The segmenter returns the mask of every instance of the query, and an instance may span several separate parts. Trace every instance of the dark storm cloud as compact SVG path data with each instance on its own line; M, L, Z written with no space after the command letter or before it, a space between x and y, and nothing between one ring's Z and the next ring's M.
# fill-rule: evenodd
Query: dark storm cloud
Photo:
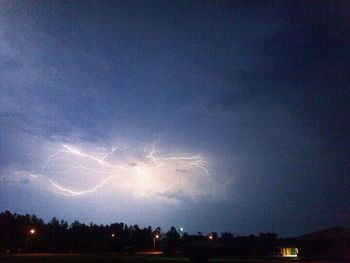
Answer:
M1 101L0 162L2 187L0 193L15 210L19 207L16 197L6 183L12 179L11 171L36 171L59 143L87 143L108 148L113 144L121 143L126 148L150 142L156 142L169 151L202 153L209 158L211 177L229 188L229 194L221 201L203 197L200 204L182 198L181 192L159 192L163 196L181 201L184 205L175 209L163 207L164 222L186 221L193 222L190 229L212 231L211 227L238 232L269 231L272 223L278 232L288 234L347 222L349 194L349 125L350 39L349 8L346 1L271 2L239 1L180 1L56 2L9 1L0 3L0 69ZM64 200L57 198L53 202L63 210L62 215L35 206L35 212L44 216L73 217L77 212L68 211ZM98 216L93 218L86 216L97 201L81 199L74 207L89 220L100 221ZM39 199L41 192L30 183L13 188L16 193L24 193ZM115 220L115 214L104 202L95 215L106 213L111 220ZM190 170L177 168L178 175L190 176ZM155 208L151 207L143 216L150 219ZM118 210L127 220L133 218L126 211ZM128 201L120 197L121 207L128 207ZM224 227L211 223L220 221ZM142 162L142 155L135 159Z

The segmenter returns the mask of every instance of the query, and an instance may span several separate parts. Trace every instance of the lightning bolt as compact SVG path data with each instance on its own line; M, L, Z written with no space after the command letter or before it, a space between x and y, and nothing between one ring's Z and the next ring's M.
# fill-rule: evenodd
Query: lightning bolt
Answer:
M142 158L139 158L136 163L131 164L127 164L121 160L116 164L109 161L110 157L115 157L118 147L113 146L111 151L109 153L105 153L101 158L94 154L90 154L83 151L70 145L62 144L60 149L51 155L41 168L42 176L38 175L35 177L46 178L45 174L49 173L60 174L67 173L76 170L86 171L106 177L98 183L89 189L77 191L60 184L58 182L51 179L46 179L56 192L65 196L78 196L92 193L106 185L111 180L119 176L121 172L127 172L133 175L142 174L147 174L147 170L153 170L163 166L171 166L171 164L176 163L187 166L191 166L195 168L203 171L208 174L209 172L206 167L207 163L205 159L200 155L191 156L185 155L161 155L154 150L154 146L150 151L147 146L144 148ZM48 166L52 163L59 161L59 160L69 162L73 166L57 171L49 171ZM102 169L95 169L87 166L80 162L88 161Z
M91 193L104 186L113 176L109 176L111 177L108 177L100 183L88 190L82 191L74 191L70 189L66 188L63 187L54 182L53 180L49 179L49 181L52 185L54 187L59 191L59 193L65 196L75 196L82 195L86 194Z

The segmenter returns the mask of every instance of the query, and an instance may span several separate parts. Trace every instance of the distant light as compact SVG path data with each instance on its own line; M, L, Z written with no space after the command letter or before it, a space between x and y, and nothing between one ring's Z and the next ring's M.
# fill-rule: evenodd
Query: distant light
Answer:
M155 238L158 239L159 237L158 233L156 236L155 234Z
M181 226L180 231L183 232L184 230L183 226L182 228Z
M282 257L298 257L298 248L294 247L283 247L281 248L280 249L280 253Z
M113 232L111 235L114 239L115 235Z
M33 234L31 235L35 234L36 230L35 232L35 229L30 229L30 234Z
M213 239L213 236L211 235L210 234L208 238L211 240Z

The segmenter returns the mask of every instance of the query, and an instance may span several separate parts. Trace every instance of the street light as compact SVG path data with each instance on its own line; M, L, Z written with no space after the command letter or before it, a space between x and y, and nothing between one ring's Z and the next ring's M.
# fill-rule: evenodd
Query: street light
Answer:
M30 240L31 238L29 237L33 236L33 238L36 233L36 230L34 228L30 228L32 229L29 229L28 234L26 236L26 249L29 250L29 246Z
M212 240L213 238L213 236L211 234L208 236L209 240Z
M156 244L156 239L159 239L159 235L157 233L155 236L154 234L153 241L153 250L155 250Z
M112 232L111 237L114 238L115 236L114 232L113 234Z
M185 228L181 227L179 229L180 238L183 238L184 234L184 229Z

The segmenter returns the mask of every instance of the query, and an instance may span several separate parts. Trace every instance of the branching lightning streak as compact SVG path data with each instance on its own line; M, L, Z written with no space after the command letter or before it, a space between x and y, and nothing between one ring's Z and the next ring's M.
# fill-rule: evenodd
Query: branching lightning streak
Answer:
M104 154L102 158L96 157L96 155L88 154L81 151L66 144L63 144L61 149L52 154L44 164L41 170L44 175L47 171L47 168L50 163L60 160L68 161L74 166L60 171L50 171L51 173L60 174L69 172L78 169L100 174L109 174L109 176L88 190L80 191L76 191L61 185L49 178L48 181L57 192L65 196L76 196L91 193L106 185L107 182L121 174L117 171L122 171L134 174L139 174L150 169L154 169L169 164L166 162L174 162L189 166L193 166L209 174L209 170L205 167L207 163L202 156L198 155L192 156L160 155L153 149L149 151L145 146L143 153L143 158L139 160L131 165L121 161L122 164L113 164L107 160L108 158L114 155L118 148L119 147L113 147L110 153ZM79 160L89 160L98 165L104 169L95 169L86 166L72 159L75 158L79 158ZM71 158L58 157L62 154L69 155Z
M87 167L84 166L73 160L66 158L60 158L60 160L66 160L73 163L75 166L72 167L68 169L59 171L51 171L51 173L55 173L60 174L72 171L77 169L81 169L89 171L96 173L107 174L112 174L113 172L108 171L98 170Z
M58 190L59 190L62 195L68 196L72 196L83 195L89 193L91 193L95 191L99 188L103 187L113 176L110 176L97 185L95 186L91 189L83 191L74 191L63 187L54 182L53 180L49 179L49 182Z

